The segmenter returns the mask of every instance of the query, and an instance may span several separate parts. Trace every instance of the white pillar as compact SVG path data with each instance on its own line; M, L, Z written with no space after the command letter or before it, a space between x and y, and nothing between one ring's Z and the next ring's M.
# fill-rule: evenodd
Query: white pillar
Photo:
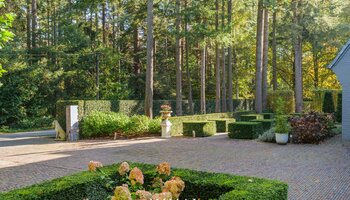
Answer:
M170 138L171 136L170 132L171 130L172 123L167 119L163 120L161 124L162 130L162 137L165 138Z
M76 105L71 105L66 107L66 132L68 136L68 141L77 141L79 138L79 127L78 110L78 106Z
M343 141L350 142L350 105L350 89L348 86L350 85L347 85L343 84L342 101L342 137Z

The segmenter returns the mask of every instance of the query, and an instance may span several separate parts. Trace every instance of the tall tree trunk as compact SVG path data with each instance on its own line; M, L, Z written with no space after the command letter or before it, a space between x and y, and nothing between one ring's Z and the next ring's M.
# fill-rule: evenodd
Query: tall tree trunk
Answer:
M256 44L256 68L255 89L255 109L257 113L262 113L262 74L263 62L262 64L263 56L263 26L264 22L263 13L264 13L263 8L263 0L259 0L258 7L257 27Z
M186 71L188 86L188 99L190 114L193 115L194 113L193 100L192 87L191 76L189 66L189 41L187 36L188 30L188 19L186 16L185 20L186 44L185 42L186 54ZM185 9L187 9L187 0L185 0Z
M32 48L36 48L37 46L36 42L37 40L37 2L36 0L32 0L32 10L31 8L32 14L32 32L31 30L32 38Z
M146 78L145 99L145 115L151 118L153 118L153 0L147 0L147 61Z
M222 49L222 65L221 69L222 73L222 110L220 111L225 112L227 111L226 106L227 108L227 95L226 97L227 92L226 87L227 78L226 69L226 49L224 46ZM222 30L224 30L225 26L225 0L222 0Z
M102 2L102 28L103 40L103 44L106 48L107 45L107 42L106 37L107 39L106 24L106 1L104 0Z
M215 110L217 113L221 111L220 100L221 89L220 84L221 84L220 73L220 56L219 47L217 43L215 47L216 59L215 73L216 77L216 105ZM219 28L219 0L216 0L216 21L215 28L217 32Z
M302 41L301 30L299 30L294 37L294 53L295 59L294 57L295 63L295 95L296 109L296 113L301 113L303 109L303 91L302 64ZM293 7L293 21L296 27L298 27L301 25L299 24L301 17L302 1L303 0L294 0L292 1Z
M112 7L112 45L113 51L115 50L116 46L116 32L115 19L116 15L115 17L115 5L113 2Z
M139 57L139 33L138 29L137 24L134 24L133 27L133 51L134 49L133 55L134 53L133 57L134 63L133 62L134 68L134 75L138 77L141 71L141 65ZM137 85L136 87L138 87Z
M201 55L201 87L200 98L201 110L201 114L206 114L206 97L205 99L206 93L205 95L206 89L205 81L206 75L205 76L206 68L205 70L206 63L206 59L205 61L206 55L206 44L203 48L202 46Z
M273 36L272 43L272 47L273 55L272 62L273 76L272 80L273 84L273 90L277 90L278 85L277 84L277 41L276 37L277 19L277 11L275 8L273 15L273 27L272 38Z
M317 47L317 41L313 41L312 50L313 48L313 60L314 76L314 86L316 90L319 86L319 61Z
M182 116L182 68L181 61L180 36L180 25L181 21L180 8L180 0L176 0L175 8L176 16L177 14L176 21L176 29L177 33L176 35L175 54L176 76L176 113L178 116Z
M30 8L30 4L31 4L30 0L27 0L26 3L27 4L26 7L26 34L27 50L29 55L31 51L31 16L30 12L31 12ZM29 60L31 59L29 56Z
M268 61L269 43L269 12L268 8L264 8L264 32L263 51L263 62L262 89L262 100L263 110L266 110L267 108L267 101L268 83Z
M233 57L232 45L230 45L228 49L228 110L229 112L233 112L233 74L232 55ZM231 28L230 29L232 34L232 23L231 25L232 19L232 0L229 0L228 3L228 24Z

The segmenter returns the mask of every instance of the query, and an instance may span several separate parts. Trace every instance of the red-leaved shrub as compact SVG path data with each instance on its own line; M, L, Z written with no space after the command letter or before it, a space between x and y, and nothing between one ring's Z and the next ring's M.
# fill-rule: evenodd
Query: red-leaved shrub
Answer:
M294 117L290 119L290 123L292 128L291 134L291 138L293 143L304 144L306 143L311 144L318 144L328 138L333 136L332 129L334 125L334 116L329 114L323 114L315 112L311 112L298 117Z

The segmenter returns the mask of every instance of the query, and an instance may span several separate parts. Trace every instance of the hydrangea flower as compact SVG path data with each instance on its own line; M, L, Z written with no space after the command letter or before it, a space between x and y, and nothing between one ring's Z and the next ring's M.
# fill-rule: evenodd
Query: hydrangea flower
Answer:
M138 168L137 167L133 168L130 172L129 177L129 179L131 183L131 185L135 185L136 183L140 183L142 185L144 182L144 177L142 171Z
M121 176L123 176L130 171L130 168L128 163L127 162L123 162L119 167L118 171Z
M143 190L138 190L136 193L137 198L135 199L140 200L148 200L152 199L152 194L150 192Z
M88 169L90 172L95 171L96 171L97 168L103 167L102 163L98 161L90 161L88 165Z
M152 200L171 200L172 198L172 194L169 192L161 192L163 193L155 194L152 196Z
M184 189L185 187L185 183L180 179L182 178L174 176L168 181L164 183L163 192L169 192L173 195L171 196L175 199L178 199L181 193Z
M169 176L171 172L170 165L170 164L166 162L164 162L160 163L157 167L157 172L160 174L164 174L168 176Z
M131 194L128 188L123 186L117 186L115 189L114 193L114 197L113 200L132 200Z

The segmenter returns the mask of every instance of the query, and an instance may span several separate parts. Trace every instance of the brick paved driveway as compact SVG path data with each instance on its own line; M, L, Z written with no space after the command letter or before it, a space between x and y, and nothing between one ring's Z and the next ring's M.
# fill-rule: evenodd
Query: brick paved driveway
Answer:
M86 169L86 164L91 160L101 160L105 165L126 160L156 164L163 161L169 161L173 166L200 170L254 176L281 180L290 183L289 199L313 199L317 200L328 199L350 199L350 147L342 145L340 135L321 145L296 145L290 144L283 146L253 141L229 140L226 135L222 135L209 138L175 138L167 139L153 138L136 140L100 141L82 141L77 143L57 142L47 136L52 136L52 132L41 132L29 134L0 135L0 192L37 183L50 179L78 172Z

